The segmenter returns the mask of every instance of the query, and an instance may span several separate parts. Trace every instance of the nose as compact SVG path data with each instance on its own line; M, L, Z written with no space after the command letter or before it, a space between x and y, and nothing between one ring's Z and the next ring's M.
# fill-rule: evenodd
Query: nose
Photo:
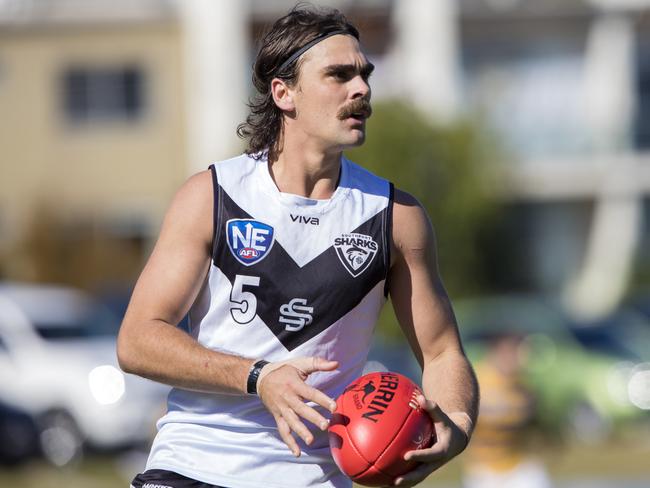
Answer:
M371 91L370 86L367 80L360 75L358 75L353 78L352 83L353 83L352 90L352 99L361 98L369 98Z

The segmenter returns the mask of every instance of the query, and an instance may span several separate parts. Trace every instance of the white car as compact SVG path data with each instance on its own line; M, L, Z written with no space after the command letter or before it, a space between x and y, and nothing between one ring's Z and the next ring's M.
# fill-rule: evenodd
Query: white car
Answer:
M57 465L67 464L81 454L84 447L111 449L146 443L154 437L156 420L163 412L169 387L121 372L117 363L116 348L117 319L104 307L80 291L62 287L8 283L0 283L0 400L32 414L39 429L40 448L47 459Z

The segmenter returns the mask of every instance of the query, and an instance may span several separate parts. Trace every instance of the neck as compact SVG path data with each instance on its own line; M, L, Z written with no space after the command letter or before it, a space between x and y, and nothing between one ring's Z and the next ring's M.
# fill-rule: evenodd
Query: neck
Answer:
M289 138L285 138L280 151L274 160L269 162L269 171L276 185L281 192L289 193L315 199L326 199L331 197L336 188L341 168L342 151L336 151L328 152L309 144L308 141L299 141Z

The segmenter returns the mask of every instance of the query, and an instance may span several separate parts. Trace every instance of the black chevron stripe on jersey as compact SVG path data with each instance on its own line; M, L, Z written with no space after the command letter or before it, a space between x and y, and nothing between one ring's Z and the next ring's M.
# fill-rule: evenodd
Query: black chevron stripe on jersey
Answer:
M250 266L243 265L233 256L227 244L226 223L229 219L255 219L234 202L219 185L218 200L218 231L215 236L213 264L219 268L233 285L237 275L259 277L259 286L246 286L245 291L253 293L257 300L256 314L274 334L287 350L292 350L321 333L354 308L380 282L386 278L388 268L386 246L386 235L388 210L384 209L350 232L371 236L378 245L377 253L368 267L355 278L345 267L337 255L336 248L332 245L311 261L300 267L277 240L262 261ZM291 309L293 299L297 310L309 311L304 316L311 316L311 322L303 320L298 328L281 320L281 315ZM247 327L251 324L239 324L233 321L232 327Z

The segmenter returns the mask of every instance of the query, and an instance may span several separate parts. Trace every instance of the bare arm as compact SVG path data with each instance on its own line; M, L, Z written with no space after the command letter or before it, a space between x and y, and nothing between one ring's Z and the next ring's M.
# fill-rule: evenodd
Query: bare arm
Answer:
M211 264L211 252L213 225L213 194L211 173L206 171L191 177L177 193L165 218L159 239L136 285L119 333L117 353L120 365L124 371L182 388L208 392L244 394L249 371L255 360L211 350L201 345L192 337L177 327L178 322L183 318L196 298L204 282ZM281 437L296 456L301 454L292 432L300 436L309 445L314 438L299 417L306 419L323 430L327 428L326 418L303 402L308 399L332 411L336 404L323 393L305 383L307 376L316 371L331 371L338 366L338 362L312 357L301 357L282 362L270 363L263 368L257 383L260 398L276 420Z
M409 453L408 457L427 463L405 476L398 486L409 486L420 481L434 470L462 451L466 445L477 417L478 405L478 387L474 373L463 351L451 305L438 273L435 239L432 226L424 210L413 197L403 192L396 191L393 219L394 260L390 275L390 295L399 322L423 370L423 388L426 399L426 408L433 417L438 440L432 449Z
M210 252L212 236L212 184L210 172L205 171L190 178L178 191L165 217L158 241L136 285L118 336L118 359L123 370L178 387L209 392L244 393L247 375L253 360L210 350L204 347L177 326L189 309L199 292L210 266Z

